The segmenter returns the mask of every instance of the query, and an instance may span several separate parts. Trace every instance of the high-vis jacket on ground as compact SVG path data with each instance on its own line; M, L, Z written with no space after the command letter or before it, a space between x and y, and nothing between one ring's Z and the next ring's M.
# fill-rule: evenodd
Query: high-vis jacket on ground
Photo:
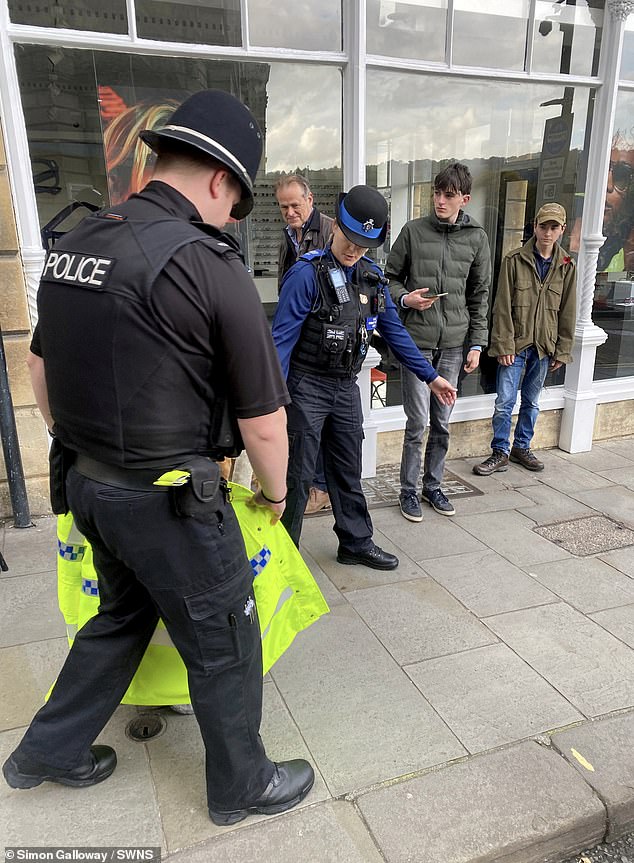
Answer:
M233 506L239 522L254 575L254 590L262 638L263 670L264 675L288 648L298 633L313 623L329 609L313 577L281 523L270 525L270 511L263 508L246 506L246 501L252 497L252 491L230 483ZM71 512L58 517L58 596L70 643L79 629L98 612L99 601L97 574L93 566L91 546L75 526ZM160 621L122 703L138 705L156 705L190 703L186 669L162 622Z

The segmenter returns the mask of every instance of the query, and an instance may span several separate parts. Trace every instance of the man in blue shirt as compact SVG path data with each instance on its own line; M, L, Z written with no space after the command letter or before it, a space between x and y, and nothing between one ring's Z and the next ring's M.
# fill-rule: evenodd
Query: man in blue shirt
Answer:
M319 448L323 442L326 478L335 520L334 530L339 540L337 561L344 564L362 564L378 570L396 569L399 560L373 543L373 527L361 486L363 419L360 396L356 381L375 328L379 331L398 359L427 384L442 404L453 404L457 392L421 355L400 320L380 269L364 253L383 244L387 231L388 204L377 190L358 185L339 198L331 243L324 249L305 254L286 274L273 324L273 334L292 402L287 408L287 428L290 446L286 506L282 521L295 543L299 544L304 510Z

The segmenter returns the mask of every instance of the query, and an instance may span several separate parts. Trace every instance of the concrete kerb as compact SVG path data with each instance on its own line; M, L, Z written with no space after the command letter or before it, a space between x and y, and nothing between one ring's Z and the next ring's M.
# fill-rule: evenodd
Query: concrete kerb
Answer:
M627 711L619 715L587 722L552 735L552 745L595 792L606 808L607 816L606 842L613 841L634 829L634 711Z
M557 750L531 740L472 757L414 778L396 782L358 795L355 804L376 844L390 863L404 863L408 861L461 863L554 863L602 841L606 834L608 819L606 807L594 789Z

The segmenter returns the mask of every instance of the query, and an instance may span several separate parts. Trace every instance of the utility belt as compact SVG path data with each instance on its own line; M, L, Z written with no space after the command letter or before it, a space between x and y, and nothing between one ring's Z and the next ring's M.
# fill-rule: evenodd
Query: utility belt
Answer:
M230 497L227 483L221 475L218 463L212 459L199 455L192 456L186 463L160 474L160 468L131 469L104 463L87 456L73 453L62 446L58 440L54 440L57 452L57 459L51 458L51 498L54 512L58 514L68 512L65 490L66 476L71 465L82 475L95 481L126 490L156 493L170 493L174 512L179 517L207 521L218 520L218 514L224 507Z

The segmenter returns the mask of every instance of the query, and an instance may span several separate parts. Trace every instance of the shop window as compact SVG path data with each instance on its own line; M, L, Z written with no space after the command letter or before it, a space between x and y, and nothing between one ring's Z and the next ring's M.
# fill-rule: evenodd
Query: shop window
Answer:
M120 34L128 32L126 5L125 0L111 0L107 5L100 0L52 0L36 4L28 3L23 0L8 0L9 15L12 23L48 27L63 28Z
M191 0L187 3L180 0L135 0L137 30L139 37L165 41L230 46L242 46L241 26L240 0Z
M625 25L622 55L621 68L620 75L621 79L630 81L634 80L634 16L630 15L626 20Z
M274 183L281 173L302 173L309 179L318 208L333 216L336 199L342 187L341 150L342 78L340 69L300 64L246 62L129 55L45 46L19 45L15 50L41 228L49 224L73 200L101 207L120 202L147 184L153 165L153 154L138 138L139 130L163 125L176 106L194 91L215 87L232 93L248 105L264 131L265 149L255 187L255 208L247 219L228 228L238 234L264 301L273 304L277 301L277 254L284 224L273 192ZM289 76L305 97L298 101L295 89L288 87ZM72 218L80 218L86 211L84 207L72 213ZM309 117L305 105L311 105Z
M407 58L441 62L445 61L445 53L447 22L447 0L412 0L406 3L399 0L367 0L366 5L367 39L367 53L397 58Z
M472 0L454 0L453 64L467 66L490 67L512 70L523 70L525 65L525 54L529 6L529 0L492 0L475 8Z
M433 177L452 159L467 163L473 178L472 197L465 212L485 228L489 241L493 266L492 303L502 256L532 237L535 212L545 201L557 201L566 207L570 227L581 214L579 200L584 188L584 136L590 90L550 84L465 80L434 76L432 88L428 75L370 69L367 84L366 182L378 186L390 204L390 234L376 255L380 265L385 265L391 246L407 220L433 213ZM483 356L480 370L460 380L460 395L494 392L496 361ZM387 373L386 404L400 403L399 366L386 354L380 368ZM547 386L562 384L562 370L547 378ZM570 229L564 237L564 247L570 248ZM448 117L448 92L452 111Z
M249 37L250 44L254 46L294 48L300 50L313 50L340 51L342 47L342 0L261 0L247 0Z
M604 221L602 231L607 240L599 252L593 308L593 320L608 333L608 340L597 349L594 378L598 380L634 375L634 122L634 93L621 91L618 98L605 199Z
M599 52L604 12L604 0L536 0L536 24L533 48L533 71L547 73L557 73L579 75L598 75Z

